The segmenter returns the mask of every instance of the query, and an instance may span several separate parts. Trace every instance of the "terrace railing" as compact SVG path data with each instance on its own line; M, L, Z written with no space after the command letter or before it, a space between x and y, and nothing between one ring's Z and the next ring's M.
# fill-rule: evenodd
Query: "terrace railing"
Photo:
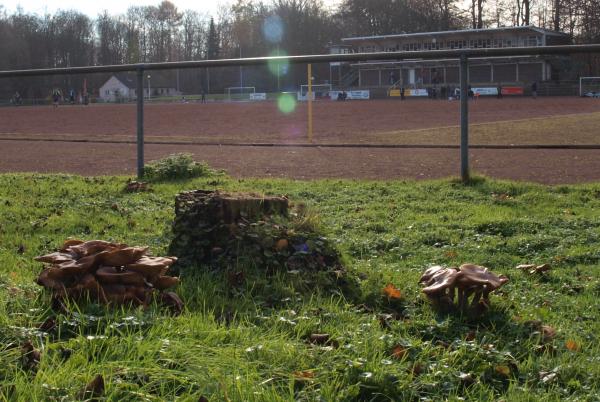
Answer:
M460 153L461 157L460 170L461 179L465 182L469 180L468 93L468 58L534 55L559 55L583 53L600 53L600 44L589 44L587 45L568 45L537 47L489 48L446 50L337 54L262 57L233 59L209 60L117 65L76 67L22 70L0 71L0 78L27 77L74 74L129 72L137 72L137 94L143 93L144 72L156 70L223 67L232 67L266 65L270 62L286 62L292 64L302 64L336 62L349 62L420 59L426 60L445 59L460 59L460 120L461 130ZM140 95L137 99L137 171L138 177L143 177L144 161L144 127L143 123L144 105L144 97Z

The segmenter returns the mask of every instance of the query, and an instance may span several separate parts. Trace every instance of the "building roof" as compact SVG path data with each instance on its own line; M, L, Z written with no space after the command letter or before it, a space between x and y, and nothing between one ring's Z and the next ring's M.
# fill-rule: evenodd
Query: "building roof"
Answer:
M547 35L566 37L569 34L554 31L529 25L530 26L503 27L497 28L469 29L445 31L430 32L408 33L385 35L381 35L358 37L354 37L342 38L342 41L350 42L355 41L391 39L398 39L424 37L439 36L448 36L475 33L499 33L504 32L527 31L541 33Z
M145 78L145 85L147 85L147 76L150 75L151 76L150 81L152 88L175 88L174 81L168 77L165 73L159 72L147 72ZM135 89L137 87L137 83L135 74L127 73L116 73L112 75L126 86L131 89Z

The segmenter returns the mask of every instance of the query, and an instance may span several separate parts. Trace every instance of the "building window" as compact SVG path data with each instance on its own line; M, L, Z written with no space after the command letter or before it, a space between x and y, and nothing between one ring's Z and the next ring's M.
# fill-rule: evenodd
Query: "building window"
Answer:
M538 43L538 37L536 36L530 36L528 37L527 46L530 47L534 47L539 46Z

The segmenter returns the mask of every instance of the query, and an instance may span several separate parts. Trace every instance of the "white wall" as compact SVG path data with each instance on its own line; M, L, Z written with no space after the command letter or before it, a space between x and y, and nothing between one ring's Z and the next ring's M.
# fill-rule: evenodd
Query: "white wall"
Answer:
M112 76L104 85L100 87L99 94L100 99L106 102L115 102L118 98L125 99L129 99L131 94L129 88L118 80L115 76Z

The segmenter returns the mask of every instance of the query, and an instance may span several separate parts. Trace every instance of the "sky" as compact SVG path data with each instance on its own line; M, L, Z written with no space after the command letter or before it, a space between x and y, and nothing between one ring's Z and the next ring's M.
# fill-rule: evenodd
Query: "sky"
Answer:
M161 0L97 0L93 1L87 0L63 0L59 1L27 0L0 0L0 4L10 13L14 11L20 6L24 12L42 14L49 13L51 14L60 9L65 10L74 9L82 12L92 17L94 17L106 10L111 14L120 14L125 12L130 6L153 5L158 5ZM185 10L189 9L210 15L217 16L219 5L229 5L234 1L230 0L170 0L176 5L179 10ZM335 5L340 0L324 0L327 5Z

